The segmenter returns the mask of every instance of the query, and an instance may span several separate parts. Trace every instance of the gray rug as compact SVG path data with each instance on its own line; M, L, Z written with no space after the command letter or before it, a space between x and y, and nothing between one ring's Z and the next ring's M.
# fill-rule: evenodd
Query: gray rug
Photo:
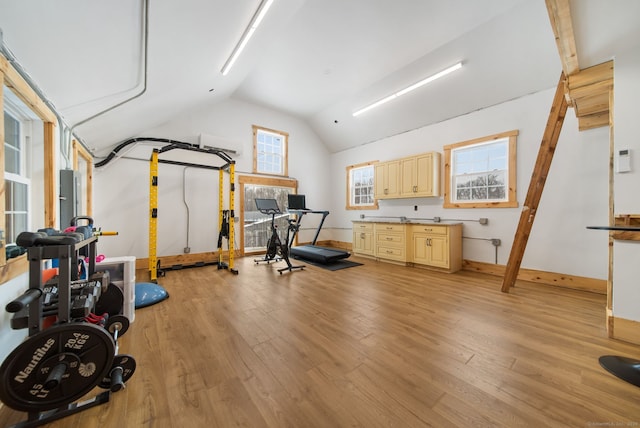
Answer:
M316 266L327 270L334 271L364 265L360 263L347 260L339 260L335 262L327 264L318 263L300 259L296 259L305 264Z

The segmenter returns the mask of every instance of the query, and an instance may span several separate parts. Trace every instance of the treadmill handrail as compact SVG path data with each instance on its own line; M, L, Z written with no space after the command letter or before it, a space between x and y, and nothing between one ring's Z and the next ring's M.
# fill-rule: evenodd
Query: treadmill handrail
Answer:
M322 214L322 218L318 227L311 245L316 245L317 240L326 218L331 212L326 210L294 209L290 209L289 212L298 215L297 222L297 228L294 232L289 243L289 248L291 248L300 226L303 216L308 213L317 214Z

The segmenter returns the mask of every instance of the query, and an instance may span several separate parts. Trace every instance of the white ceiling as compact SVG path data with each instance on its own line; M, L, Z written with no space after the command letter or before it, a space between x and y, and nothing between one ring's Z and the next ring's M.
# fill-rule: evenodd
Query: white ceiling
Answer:
M0 0L0 26L5 44L70 126L83 122L74 130L88 147L100 151L170 120L178 113L235 98L292 114L306 121L333 152L444 120L557 85L561 67L544 0L277 0L230 74L222 77L220 70L259 5L259 0L149 0L147 89L139 96L144 87L143 0L111 0L107 2L80 0ZM580 66L584 68L611 59L615 51L640 39L640 0L571 0ZM352 117L352 112L459 61L464 64L461 70L357 118ZM132 97L136 98L94 119L87 119Z

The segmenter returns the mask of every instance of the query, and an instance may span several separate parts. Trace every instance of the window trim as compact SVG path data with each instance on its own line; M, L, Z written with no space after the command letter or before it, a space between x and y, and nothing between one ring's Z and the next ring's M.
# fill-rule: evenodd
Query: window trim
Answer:
M92 193L93 185L93 156L76 140L72 140L73 156L73 169L79 172L79 158L82 158L86 164L84 174L86 181L85 185L86 187L86 193L84 196L84 206L86 211L82 214L92 217L93 216L92 209L92 203L93 197Z
M288 177L288 144L289 134L286 132L267 128L256 125L252 125L253 135L253 173L258 174L275 176L282 177ZM258 164L257 160L258 156L257 147L257 139L258 131L261 131L269 133L276 134L283 136L284 144L282 155L283 169L282 173L272 173L260 171L258 169Z
M379 208L378 201L374 196L372 205L351 205L351 171L354 169L370 166L374 169L374 190L375 188L375 165L380 161L373 161L352 165L346 166L346 210L376 210ZM373 194L375 195L375 190Z
M245 184L280 187L288 187L294 189L294 191L297 195L298 189L298 181L295 179L269 177L265 177L246 175L239 175L238 180L239 190L238 194L239 206L239 224L244 226L244 214L246 209L244 204L245 192ZM239 239L241 243L241 246L238 250L241 257L255 253L245 253L244 240L244 227L240 227ZM295 243L297 245L297 235Z
M443 147L444 153L444 197L443 208L513 208L518 206L516 191L517 187L516 156L518 130L514 130L448 145ZM451 187L452 183L452 167L451 150L483 143L487 143L504 138L508 138L509 157L508 162L508 178L507 201L480 202L476 201L464 202L452 202L452 191Z
M43 122L44 130L43 136L44 142L44 195L45 199L44 210L45 227L55 227L56 220L55 197L56 172L54 131L56 126L57 120L54 113L13 67L1 53L0 55L0 79L3 84L3 89L0 93L0 109L4 112L4 85L8 88L26 104ZM26 272L28 265L18 264L12 260L10 265L17 267L9 275L0 277L0 283L3 283ZM0 118L0 138L3 142L0 148L0 164L4 165L4 114ZM0 229L5 230L5 199L0 197ZM0 172L0 192L4 194L4 167ZM0 251L0 266L7 265L6 255L4 251ZM2 248L6 246L5 237L1 237L0 244Z

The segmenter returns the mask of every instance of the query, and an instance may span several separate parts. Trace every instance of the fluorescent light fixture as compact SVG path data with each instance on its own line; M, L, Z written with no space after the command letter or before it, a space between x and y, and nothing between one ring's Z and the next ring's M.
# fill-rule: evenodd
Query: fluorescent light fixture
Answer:
M363 108L353 113L354 118L355 117L365 112L381 105L385 103L408 93L412 91L444 76L448 74L461 68L462 66L462 62L458 62L458 63L424 79L390 95Z
M245 47L271 6L274 0L262 0L252 19L232 53L223 67L221 71L222 75L226 75L229 71Z

